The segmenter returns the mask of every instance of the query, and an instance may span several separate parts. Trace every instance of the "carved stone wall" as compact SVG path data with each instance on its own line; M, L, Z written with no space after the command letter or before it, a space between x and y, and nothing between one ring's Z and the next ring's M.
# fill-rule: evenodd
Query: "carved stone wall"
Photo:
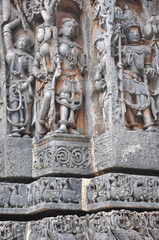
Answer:
M75 215L59 216L58 217L46 218L37 222L33 221L26 224L22 222L1 222L0 225L1 229L0 234L1 239L10 239L14 238L18 239L25 240L29 238L30 240L37 239L83 239L110 239L117 240L138 239L136 240L145 239L152 239L157 240L159 231L158 222L159 212L142 212L140 213L121 210L119 211L113 211L109 213L103 212L99 212L98 214L94 214L88 215L84 217L79 217Z
M158 176L159 168L159 21L159 5L157 0L47 0L0 0L0 178L0 240L16 240L81 239L89 240L104 239L142 239L146 240L159 239L159 229L158 225L159 215L159 180Z

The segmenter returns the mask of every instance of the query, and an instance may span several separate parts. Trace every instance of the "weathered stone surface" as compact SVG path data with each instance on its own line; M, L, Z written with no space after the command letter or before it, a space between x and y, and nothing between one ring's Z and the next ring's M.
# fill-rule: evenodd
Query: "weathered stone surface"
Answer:
M68 209L77 211L82 209L82 183L81 179L63 178L42 178L37 181L30 184L6 183L1 183L0 186L1 197L0 200L0 214L17 214L15 215L22 214L34 214L42 211L51 210L68 210Z
M38 177L50 174L54 175L59 173L64 174L68 174L72 175L76 174L81 175L89 175L93 174L93 170L91 152L91 145L88 136L72 136L65 134L61 135L57 134L46 136L46 137L39 141L34 143L33 156L33 177Z
M64 211L63 215L67 213L76 213L80 214L116 208L121 209L145 209L149 212L140 213L123 210L95 213L81 217L73 216L58 216L37 221L0 223L0 240L36 240L63 240L68 239L87 240L106 239L117 240L142 239L146 240L159 239L159 212L150 212L154 209L159 210L159 178L155 176L148 176L159 172L159 145L158 140L159 116L159 3L155 0L149 1L117 0L9 0L0 0L0 111L0 220L11 214L12 219L19 219L23 215L25 221L52 214L56 215ZM122 168L122 173L147 174L147 176L113 173L108 172L120 172Z
M112 169L112 168L117 169L125 168L126 169L143 169L148 171L152 170L153 171L159 170L159 154L158 141L159 133L154 133L126 131L113 132L109 131L105 133L99 137L94 140L94 148L96 172Z
M113 207L128 208L148 208L152 209L157 207L158 209L159 203L159 177L154 177L137 175L121 174L117 174L107 174L91 179L87 186L87 210L89 211L93 209L96 210L109 208Z
M5 168L4 153L4 141L2 140L0 140L0 178L6 177L5 176Z
M32 141L29 137L27 138L23 138L7 137L5 143L5 177L10 177L19 178L26 177L31 178L32 176Z
M43 177L36 181L29 184L11 183L0 183L0 191L1 195L0 200L0 214L14 214L18 215L23 214L25 215L54 210L57 211L61 210L82 211L88 212L93 211L115 208L140 209L140 208L151 209L159 209L159 181L158 177L153 177L147 176L109 173L101 176L90 179L67 178L51 177Z
M68 239L73 240L85 239L90 240L95 240L99 239L104 240L108 239L115 240L126 240L131 239L140 240L144 239L151 240L158 240L159 229L158 220L159 216L159 212L152 212L150 213L145 211L140 213L123 210L120 211L102 212L95 214L88 215L81 217L74 215L59 216L50 218L46 218L38 221L34 221L26 223L22 222L0 222L0 235L1 239L10 240L10 239L25 240L46 239L51 240L53 239L64 240Z

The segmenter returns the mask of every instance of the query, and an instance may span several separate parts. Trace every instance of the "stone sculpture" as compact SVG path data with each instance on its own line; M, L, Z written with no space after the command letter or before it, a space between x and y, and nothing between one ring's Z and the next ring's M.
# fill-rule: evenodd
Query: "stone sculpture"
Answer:
M81 108L83 96L83 81L82 74L84 71L85 63L80 61L84 60L83 59L80 53L82 50L81 46L75 42L77 34L77 29L78 25L76 21L72 18L63 18L60 33L61 37L59 39L59 52L62 68L62 72L59 80L57 84L57 92L56 101L59 105L60 109L60 118L59 122L58 122L60 126L56 133L64 133L79 134L76 130L75 110L77 112Z
M34 78L32 74L32 70L33 58L29 53L29 49L33 46L33 36L29 28L25 33L23 30L19 30L16 34L15 47L12 41L12 33L15 28L21 23L20 18L18 18L9 23L4 26L4 37L6 54L6 58L8 73L7 80L8 94L8 104L7 108L8 114L8 121L11 126L11 131L10 136L14 136L18 137L26 135L31 135L32 114L33 112L32 108L33 106L33 94Z
M136 131L141 129L138 124L139 124L136 119L137 117L141 117L144 123L143 129L147 131L155 131L158 129L154 125L154 121L152 120L151 109L151 96L149 87L148 82L148 77L153 77L155 73L155 69L152 67L151 62L152 61L151 50L149 46L145 46L140 43L141 39L141 29L139 24L137 20L131 11L126 8L123 15L124 19L122 23L123 30L126 37L127 43L122 49L123 63L123 86L124 96L126 107L126 119L129 129Z
M157 176L159 168L159 145L158 140L159 110L159 4L157 0L9 0L0 0L0 32L2 37L0 47L0 189L0 224L0 240L54 240L76 240L103 240L107 239L116 240L142 239L149 240L159 240L159 212L153 210L159 210L159 180ZM13 221L5 222L8 218Z
M55 80L60 76L61 72L61 67L60 60L58 54L58 45L57 41L58 35L56 27L51 25L51 19L50 12L43 9L42 14L45 23L37 27L37 39L39 43L39 46L37 46L35 58L33 65L33 73L37 80L41 82L40 86L37 90L38 94L38 98L42 101L40 109L36 114L37 115L36 132L36 139L41 138L47 133L47 129L45 124L46 122L46 118L49 113L50 119L50 124L53 130L55 126L54 127L55 110Z
M75 215L57 216L58 217L45 218L36 222L36 221L29 222L28 224L21 222L11 223L13 222L0 222L0 236L2 240L8 240L13 238L20 240L27 239L32 240L36 239L45 240L59 239L66 240L64 239L76 240L85 239L89 240L93 239L95 240L99 239L103 240L107 239L116 240L123 240L133 239L140 240L144 239L149 240L158 240L158 232L159 228L158 223L159 212L143 212L139 213L132 211L124 210L116 211L118 210L107 213L105 212L99 212L96 214L87 215L83 217L79 217Z

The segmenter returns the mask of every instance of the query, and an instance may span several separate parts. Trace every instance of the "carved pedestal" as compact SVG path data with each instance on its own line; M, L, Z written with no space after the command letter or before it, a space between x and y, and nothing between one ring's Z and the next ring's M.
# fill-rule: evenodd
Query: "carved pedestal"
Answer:
M49 0L0 0L0 135L0 240L112 240L159 240L159 80L159 3L155 0Z
M64 134L58 135L60 134L50 134L50 136L47 136L38 142L34 142L33 147L34 145L33 154L33 178L40 177L46 175L56 175L61 173L63 174L76 175L89 175L93 174L93 169L91 153L91 144L88 136L77 136ZM61 171L62 168L62 172Z

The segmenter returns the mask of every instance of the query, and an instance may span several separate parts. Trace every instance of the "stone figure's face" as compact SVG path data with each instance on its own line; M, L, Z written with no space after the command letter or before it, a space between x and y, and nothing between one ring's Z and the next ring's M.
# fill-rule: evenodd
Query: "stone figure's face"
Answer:
M44 40L44 29L40 28L39 28L37 32L37 39L40 43L41 42Z
M99 39L96 43L96 48L99 54L101 55L102 53L105 49L105 43L104 39Z
M28 38L24 36L20 36L17 40L16 43L16 48L20 50L27 51L29 46L29 42Z
M67 22L63 24L61 32L63 36L71 38L73 38L74 34L75 36L77 26L76 26L74 22L70 20L70 21Z
M134 27L130 29L128 33L128 42L131 43L138 43L139 42L141 37L140 34L139 29L135 27Z

